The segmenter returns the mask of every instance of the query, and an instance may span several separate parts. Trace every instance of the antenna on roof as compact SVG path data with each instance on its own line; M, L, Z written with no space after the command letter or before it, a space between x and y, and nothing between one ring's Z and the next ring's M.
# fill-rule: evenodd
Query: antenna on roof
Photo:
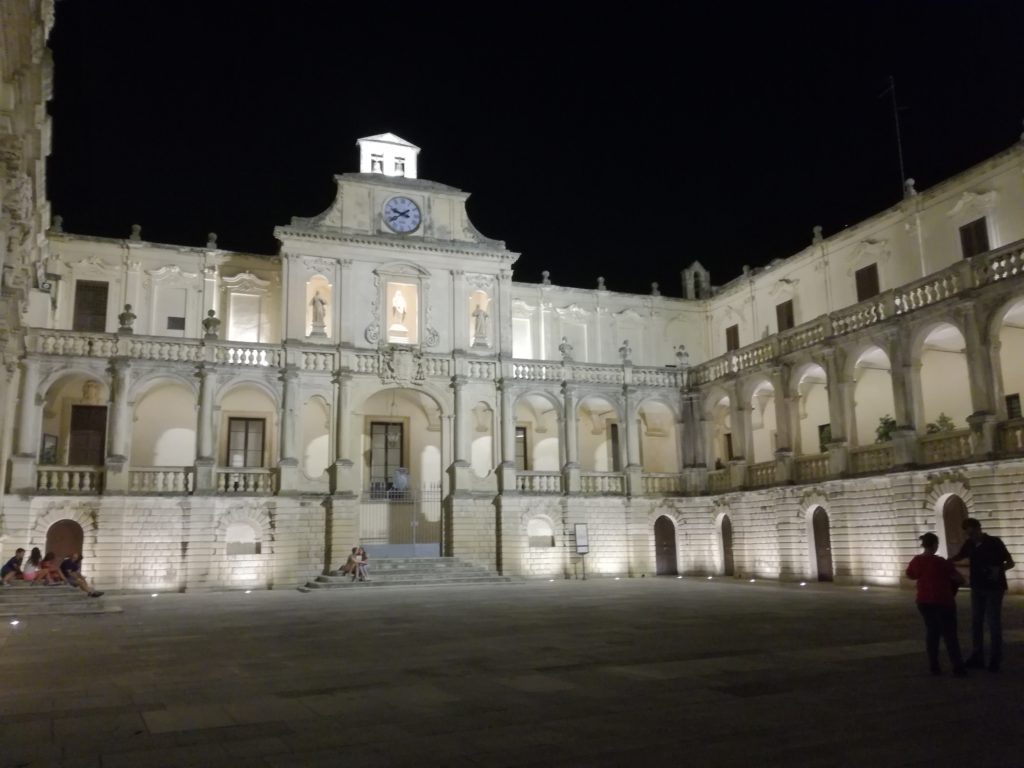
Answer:
M891 94L891 99L896 135L899 166L901 194L905 197L906 193L905 183L906 179L902 141L901 128L899 117L899 109L896 94L896 89L894 77L890 74L888 87L879 94L879 98L887 94Z

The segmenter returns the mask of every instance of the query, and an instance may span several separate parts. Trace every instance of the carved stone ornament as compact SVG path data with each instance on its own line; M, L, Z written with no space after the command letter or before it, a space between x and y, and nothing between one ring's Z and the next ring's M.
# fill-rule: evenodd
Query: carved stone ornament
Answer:
M379 274L374 274L374 287L373 298L370 310L371 320L364 333L364 336L367 342L375 345L379 343L381 336L380 334L381 330L379 318L380 312L381 280ZM379 369L383 372L383 366Z
M437 346L439 342L439 332L433 327L432 320L432 306L428 303L427 305L425 331L423 341L423 346L429 348ZM426 287L424 290L425 298L428 298L426 294Z
M402 347L390 347L379 352L379 370L382 383L386 384L393 383L405 386L422 383L425 379L422 353L414 349Z
M490 293L492 293L493 279L490 275L471 273L467 273L465 278L466 283L472 287Z

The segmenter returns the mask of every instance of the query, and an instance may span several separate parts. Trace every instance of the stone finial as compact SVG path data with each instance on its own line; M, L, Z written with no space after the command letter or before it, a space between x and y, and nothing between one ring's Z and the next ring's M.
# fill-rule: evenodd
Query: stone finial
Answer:
M558 348L563 362L573 362L573 347L568 341L567 337L563 336Z
M597 290L606 290L605 283L605 279L602 275L597 278Z
M541 274L542 278L541 285L551 285L550 275L550 271L544 269Z
M51 232L56 233L63 233L63 217L59 215L53 215L51 222Z
M207 249L218 249L217 238L218 238L217 233L211 231L208 235L208 239L206 245Z
M675 356L677 360L677 366L681 368L689 366L689 354L686 349L684 344L681 344L677 347L675 347Z
M219 328L221 324L221 320L216 317L216 312L213 308L207 311L207 317L201 322L204 329L204 339L211 340L217 339Z
M631 358L632 350L627 338L619 349L619 354L622 359L624 364L631 364Z
M916 182L914 178L907 178L904 183L904 197L907 198L913 197L917 195L917 191L915 187Z
M659 288L659 282L651 282L651 295L656 297L661 296Z
M131 227L131 233L129 237L130 241L142 241L141 232L141 224L133 224Z
M133 334L133 324L137 316L132 310L132 304L124 304L124 311L118 315L119 325L118 333L123 334Z
M812 244L820 244L823 240L823 227L820 225L815 225L812 230Z

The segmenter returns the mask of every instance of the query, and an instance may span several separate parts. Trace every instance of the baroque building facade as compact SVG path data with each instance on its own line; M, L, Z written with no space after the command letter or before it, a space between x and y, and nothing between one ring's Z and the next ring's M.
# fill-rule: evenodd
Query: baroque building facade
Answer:
M1024 145L1018 145L920 194L910 180L901 203L827 238L816 228L808 248L717 287L699 262L681 272L682 298L629 294L558 286L546 272L538 285L512 280L517 254L477 231L466 214L466 192L418 177L418 148L391 133L359 139L359 172L337 175L335 200L323 213L276 228L280 251L275 257L221 250L213 233L203 247L147 242L137 226L123 240L74 235L51 218L45 194L51 2L5 2L0 115L4 273L0 336L4 351L0 452L5 490L0 511L0 550L29 546L83 550L92 576L105 588L156 589L294 587L335 564L358 542L378 555L454 556L509 575L568 579L582 574L581 536L587 532L586 571L604 575L704 574L896 585L922 531L937 530L946 550L957 544L960 520L970 513L1019 550L1024 442L1020 397L1024 382Z

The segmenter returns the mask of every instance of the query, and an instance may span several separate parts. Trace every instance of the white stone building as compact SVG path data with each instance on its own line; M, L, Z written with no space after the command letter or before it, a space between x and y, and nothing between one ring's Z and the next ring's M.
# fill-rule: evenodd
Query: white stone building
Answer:
M174 589L296 586L333 564L358 541L379 553L455 556L510 575L562 578L580 574L576 526L586 525L590 574L704 574L896 584L923 531L936 529L948 549L969 512L1020 552L1023 535L1024 426L1019 399L1024 383L1024 148L1020 144L924 192L909 187L902 203L826 239L817 230L808 248L716 288L699 263L682 271L682 299L636 295L512 281L516 254L477 231L465 213L466 192L417 177L418 148L391 133L359 140L359 172L338 175L336 200L321 214L277 227L278 256L226 252L212 235L205 247L149 243L138 227L122 240L73 235L50 220L43 175L49 143L49 0L3 3L0 96L0 244L4 262L0 336L5 361L0 418L0 556L21 545L83 550L92 576L105 588Z

